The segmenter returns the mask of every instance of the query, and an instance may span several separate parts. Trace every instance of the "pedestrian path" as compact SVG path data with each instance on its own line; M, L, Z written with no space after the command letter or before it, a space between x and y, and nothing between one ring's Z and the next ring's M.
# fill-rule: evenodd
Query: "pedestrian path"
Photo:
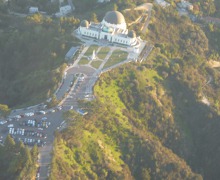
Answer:
M73 65L74 66L78 65L78 63L84 55L87 50L88 50L89 46L85 46L82 51L78 57L75 61Z

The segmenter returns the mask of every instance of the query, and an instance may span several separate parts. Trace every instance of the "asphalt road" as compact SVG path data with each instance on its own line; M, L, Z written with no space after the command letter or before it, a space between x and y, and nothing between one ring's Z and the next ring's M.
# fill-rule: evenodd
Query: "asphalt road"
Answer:
M74 67L71 67L71 68L67 70L66 74L66 78L63 81L63 83L56 95L58 100L61 100L66 92L70 89L71 83L72 81L73 83L73 80L76 74L82 73L84 74L88 77L92 76L95 72L96 71L92 68L85 66L78 66Z
M54 130L61 130L67 126L60 126L65 122L62 117L63 112L67 111L71 109L78 110L78 100L90 97L92 97L92 91L93 87L99 76L102 72L100 68L97 70L87 66L80 66L77 64L80 58L79 57L72 66L68 67L65 73L65 76L63 80L62 84L56 93L57 100L61 100L62 109L60 111L57 107L53 108L56 112L50 112L53 109L43 110L47 112L45 115L41 114L39 115L35 115L31 117L24 117L20 119L11 121L4 125L0 125L0 129L1 135L4 139L7 135L9 131L8 125L12 123L15 129L20 128L27 130L31 130L35 132L42 132L47 135L47 138L43 138L32 136L34 137L27 137L23 135L12 135L16 138L30 138L43 141L44 146L39 148L40 152L39 164L40 166L40 176L38 179L42 180L47 179L48 175L50 172L49 168L51 161L51 154L53 145L54 135ZM26 121L32 119L36 119L36 121L40 121L44 117L48 119L44 120L50 124L50 126L41 130L35 127L21 126L19 122ZM42 104L30 107L18 110L12 112L10 116L12 117L16 115L23 115L28 112L36 112L42 109ZM115 65L108 69L109 70L117 66L127 62L128 61L124 61ZM148 55L152 47L148 47L144 55ZM83 74L84 79L79 78ZM81 57L84 53L81 53ZM105 59L106 62L109 59Z
M66 78L63 85L60 90L60 96L62 96L69 88L74 75L76 74L83 73L84 75L84 80L82 81L76 81L76 84L74 84L74 88L70 89L73 90L69 92L66 99L64 100L62 104L63 108L62 111L57 112L50 115L48 117L49 122L51 122L50 129L48 133L48 144L44 147L42 149L40 155L41 153L40 167L41 165L40 174L40 180L46 179L47 176L49 172L48 168L50 164L51 160L51 156L52 144L54 136L53 137L53 132L59 128L59 130L62 129L61 123L62 125L64 121L62 117L62 112L68 111L71 107L76 110L77 108L78 110L78 103L77 103L79 99L83 99L87 93L86 91L88 87L88 83L93 76L95 70L91 68L83 66L78 66L80 67L74 67L68 70L67 73ZM93 86L93 84L90 85Z
M40 152L40 157L39 161L40 169L40 180L46 179L49 171L48 168L50 166L51 158L52 147L54 138L54 131L57 130L64 129L61 125L64 121L62 117L63 112L67 111L71 108L77 110L78 106L77 101L84 98L88 94L87 90L92 88L97 78L96 75L95 70L92 68L84 66L75 66L77 67L72 66L67 70L66 77L64 80L63 84L60 88L57 93L57 99L61 99L68 90L71 89L68 93L67 98L64 99L62 103L62 110L58 110L57 108L53 108L57 112L51 112L51 109L45 110L46 114L35 115L30 117L23 117L19 119L9 122L3 125L0 125L0 129L1 135L4 139L7 135L9 131L8 125L13 123L13 128L15 129L19 128L27 130L31 130L35 132L41 132L47 134L47 138L41 138L33 136L19 135L13 135L14 139L23 138L21 139L28 138L37 140L40 139L47 144L43 145L45 146L39 148ZM36 119L36 121L41 121L42 117L46 117L46 122L50 122L50 126L47 128L43 128L43 130L40 130L36 127L31 127L23 125L21 127L20 123L31 119L32 120ZM16 111L11 114L11 117L17 115L23 115L28 112L34 112L39 111L39 106L35 106L31 108L26 108ZM84 74L84 81L76 81L72 88L70 88L73 79L76 75L82 73Z

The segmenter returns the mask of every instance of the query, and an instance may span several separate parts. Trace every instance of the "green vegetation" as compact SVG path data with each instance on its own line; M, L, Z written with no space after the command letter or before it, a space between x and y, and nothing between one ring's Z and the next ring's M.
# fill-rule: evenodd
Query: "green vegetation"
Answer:
M102 63L102 61L98 60L93 60L91 64L91 66L97 69L99 68L99 67Z
M181 158L176 155L163 144L169 145L171 142L182 150L183 146L179 147L179 129L177 124L173 122L173 115L169 116L174 107L168 94L163 96L161 86L158 82L162 83L164 80L156 71L152 72L150 77L146 76L148 69L144 66L137 67L133 65L129 65L116 69L102 76L94 88L97 100L83 105L90 110L88 116L83 117L72 111L68 112L64 115L69 127L60 134L56 133L56 139L54 143L54 150L52 164L52 170L50 179L84 179L142 179L151 177L157 179L177 178L182 179L201 179L201 176L194 173L191 170ZM150 91L146 84L152 87Z
M28 13L28 7L34 6L39 8L39 11L47 12L49 14L56 13L58 11L59 7L59 2L55 1L52 4L51 1L46 1L42 0L38 1L32 0L27 0L29 1L23 0L18 1L16 0L10 0L10 2L8 4L8 8L12 11L24 13Z
M179 17L173 7L163 9L156 5L152 14L152 21L149 26L148 40L155 43L155 47L148 60L140 64L127 64L102 75L94 87L95 101L80 104L88 110L89 114L83 117L72 111L66 113L64 117L69 125L67 129L60 133L56 133L55 148L52 164L52 174L50 179L158 179L212 179L216 180L220 177L220 173L218 169L220 160L218 150L220 146L219 139L219 116L220 108L218 100L220 98L219 83L220 73L218 69L214 69L208 66L206 59L213 58L218 61L218 51L219 45L215 42L214 33L218 32L218 27L205 27L206 35L198 24L194 24L186 17ZM212 105L208 106L201 103L202 94L206 94ZM213 78L210 84L206 84L209 75ZM109 62L119 57L115 54ZM118 3L120 9L125 0Z
M10 109L7 105L1 104L0 105L0 117L6 117L10 114L11 110Z
M0 145L0 167L1 165L0 172L0 179L14 179L18 180L29 179L35 179L36 174L37 170L37 166L38 150L37 146L34 146L31 150L22 143L23 142L15 143L14 140L9 136L8 135L5 141L4 146Z
M47 103L47 108L49 108L57 106L59 103L59 102L54 94L53 94L50 101Z
M219 27L211 24L202 28L203 25L194 24L186 17L179 17L175 7L171 6L164 9L156 5L152 12L152 19L149 26L148 34L140 34L142 38L147 37L149 42L155 42L155 47L149 58L141 64L135 63L128 64L101 75L93 90L97 99L91 102L81 102L80 106L88 111L88 115L82 117L74 111L69 111L63 115L69 126L60 133L56 132L55 137L50 179L169 179L209 179L218 180L220 176L219 168L220 160L219 152L220 146L219 138L220 90L219 80L220 72L218 68L213 68L207 64L207 59L219 60L219 44L218 39ZM14 103L30 97L39 97L39 95L31 94L35 88L37 93L50 94L55 89L53 88L47 93L46 89L53 87L59 81L60 75L64 67L60 68L63 61L66 38L63 33L73 24L77 21L60 19L61 26L52 23L51 19L45 19L38 15L34 15L23 22L13 20L7 16L2 17L6 20L1 21L0 42L0 60L0 79L2 83L0 87L0 99ZM36 167L30 157L25 159L23 164L17 164L22 153L14 152L14 143L8 138L4 146L11 152L7 158L7 152L0 149L2 166L1 171L2 179L15 179L19 176L23 179L30 179L26 174L33 178ZM94 1L83 0L76 2L76 6L85 10L90 9L86 14L92 14L91 18L95 20L103 16L106 10L132 8L146 1L142 0L122 0L105 5L94 5ZM218 13L213 6L219 7L217 1L212 2L201 0L201 2L195 2L195 14L212 15L218 17ZM113 53L105 67L109 67L128 58L126 53L119 50ZM206 94L211 106L204 105L201 100ZM93 51L98 46L92 46L86 52L87 56L91 56ZM7 112L7 107L3 106L1 113ZM15 27L10 27L10 21L14 21ZM135 18L140 14L136 13L130 18ZM26 55L21 49L30 52ZM28 81L21 83L20 78ZM136 25L134 29L138 30L140 26ZM93 66L98 66L95 60ZM84 59L81 63L87 63ZM44 85L50 82L50 86ZM14 48L15 43L18 49ZM24 25L24 30L20 24ZM27 46L24 42L28 42Z
M104 66L103 69L110 67L127 59L128 53L124 51L120 50L117 50L113 51L113 52L109 59Z
M91 45L85 53L84 55L90 57L92 56L94 49L96 52L99 47L100 46L95 45Z
M108 47L102 47L99 51L97 55L98 58L104 60L106 56L110 50L110 48Z
M1 83L0 88L0 98L2 104L6 104L10 107L20 107L27 105L35 104L43 101L51 96L58 86L58 85L61 80L63 72L66 66L64 63L64 58L66 53L71 45L72 44L67 43L66 39L76 42L71 35L68 36L64 34L61 27L55 22L38 14L27 17L27 20L0 14L1 19L0 34L0 79Z
M89 62L88 58L84 57L82 57L78 63L80 65L85 65L89 63Z

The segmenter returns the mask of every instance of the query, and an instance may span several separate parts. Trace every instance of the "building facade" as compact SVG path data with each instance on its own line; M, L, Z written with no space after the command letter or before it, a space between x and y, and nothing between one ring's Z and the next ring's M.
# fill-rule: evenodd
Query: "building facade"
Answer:
M77 30L77 33L81 35L100 40L105 40L110 42L115 43L121 44L129 46L137 46L140 39L136 37L136 33L133 31L128 31L124 16L119 12L117 11L110 11L108 12L107 12L101 23L96 23L90 22L90 24L87 20L83 20Z

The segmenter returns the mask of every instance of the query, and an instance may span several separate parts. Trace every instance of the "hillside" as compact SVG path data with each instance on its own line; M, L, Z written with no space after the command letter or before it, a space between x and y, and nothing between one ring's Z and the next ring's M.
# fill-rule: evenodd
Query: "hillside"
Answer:
M52 162L52 166L51 179L73 179L98 179L98 177L102 179L148 179L151 177L154 179L201 179L200 175L193 173L185 161L176 155L168 146L178 147L181 137L178 125L174 121L171 112L172 106L165 105L167 100L169 104L171 99L164 94L162 99L158 99L156 91L156 81L163 81L163 78L158 75L154 70L148 72L146 67L139 68L132 65L127 67L118 69L108 74L103 75L95 87L97 101L85 105L90 111L89 115L83 118L71 111L65 115L70 127L61 134L57 134L54 146L54 154ZM150 87L145 87L151 84L153 89L149 91Z
M69 125L67 129L60 133L56 133L56 137L53 154L51 179L151 179L219 179L220 175L218 170L219 164L219 130L219 108L218 104L219 94L214 93L219 91L217 80L219 76L218 69L210 68L207 62L210 54L209 45L216 46L215 41L210 42L199 25L193 24L187 17L178 17L176 13L172 8L162 9L156 6L153 13L153 18L149 28L148 37L150 41L155 43L155 47L149 58L142 64L132 63L103 74L95 85L94 90L96 100L92 102L82 102L82 107L88 110L89 114L82 117L73 111L67 112L64 116ZM205 93L209 97L210 106L203 104L201 100ZM211 74L214 79L211 85L207 83L207 79Z
M0 145L0 179L10 179L19 180L28 179L30 180L35 178L37 171L38 147L34 146L31 150L27 147L26 148L22 142L17 143L9 136L8 135L4 143Z
M6 104L10 107L14 107L32 105L43 101L52 95L57 88L58 84L61 80L63 72L65 68L64 59L66 53L74 42L72 35L64 35L66 22L62 21L59 26L59 21L55 21L49 18L46 18L38 14L25 18L21 18L0 13L1 22L0 20L0 82L1 80L0 89L0 104ZM73 40L69 43L66 39ZM74 23L70 23L72 28L73 24Z
M90 102L84 101L79 102L80 106L88 112L86 116L81 116L73 110L66 112L63 116L69 126L60 132L55 132L55 136L51 166L50 180L63 179L67 180L74 179L123 179L127 180L132 179L177 179L196 180L205 179L218 180L220 176L219 168L220 164L219 118L220 114L220 68L211 64L219 62L219 36L220 30L219 25L194 23L186 16L179 17L175 5L164 9L155 4L151 14L151 19L146 33L140 32L141 23L128 27L137 31L137 35L154 44L154 48L149 57L141 63L132 63L124 65L101 75L94 87L94 94L96 99ZM79 20L72 17L53 19L37 14L23 18L8 15L0 3L0 95L1 103L14 107L28 105L40 102L51 96L61 80L65 67L64 58L65 54L75 41L71 35L72 28L77 26ZM31 179L35 177L37 169L36 161L38 153L36 147L30 150L21 143L17 144L8 136L4 145L0 147L0 179ZM110 4L94 5L95 0L83 0L76 3L76 15L87 19L89 15L91 20L96 20L103 16L107 10L117 9L121 11L125 9L131 9L126 16L126 21L130 22L140 16L142 12L133 13L129 20L129 12L134 12L134 6L147 2L143 0L112 0ZM214 10L219 8L219 2L213 1L208 5L205 0L201 0L201 3L193 2L199 9L198 14L209 15L219 17L219 13ZM2 106L7 110L5 113L9 112L8 107ZM21 3L14 0L16 6ZM20 13L25 9L20 7Z

